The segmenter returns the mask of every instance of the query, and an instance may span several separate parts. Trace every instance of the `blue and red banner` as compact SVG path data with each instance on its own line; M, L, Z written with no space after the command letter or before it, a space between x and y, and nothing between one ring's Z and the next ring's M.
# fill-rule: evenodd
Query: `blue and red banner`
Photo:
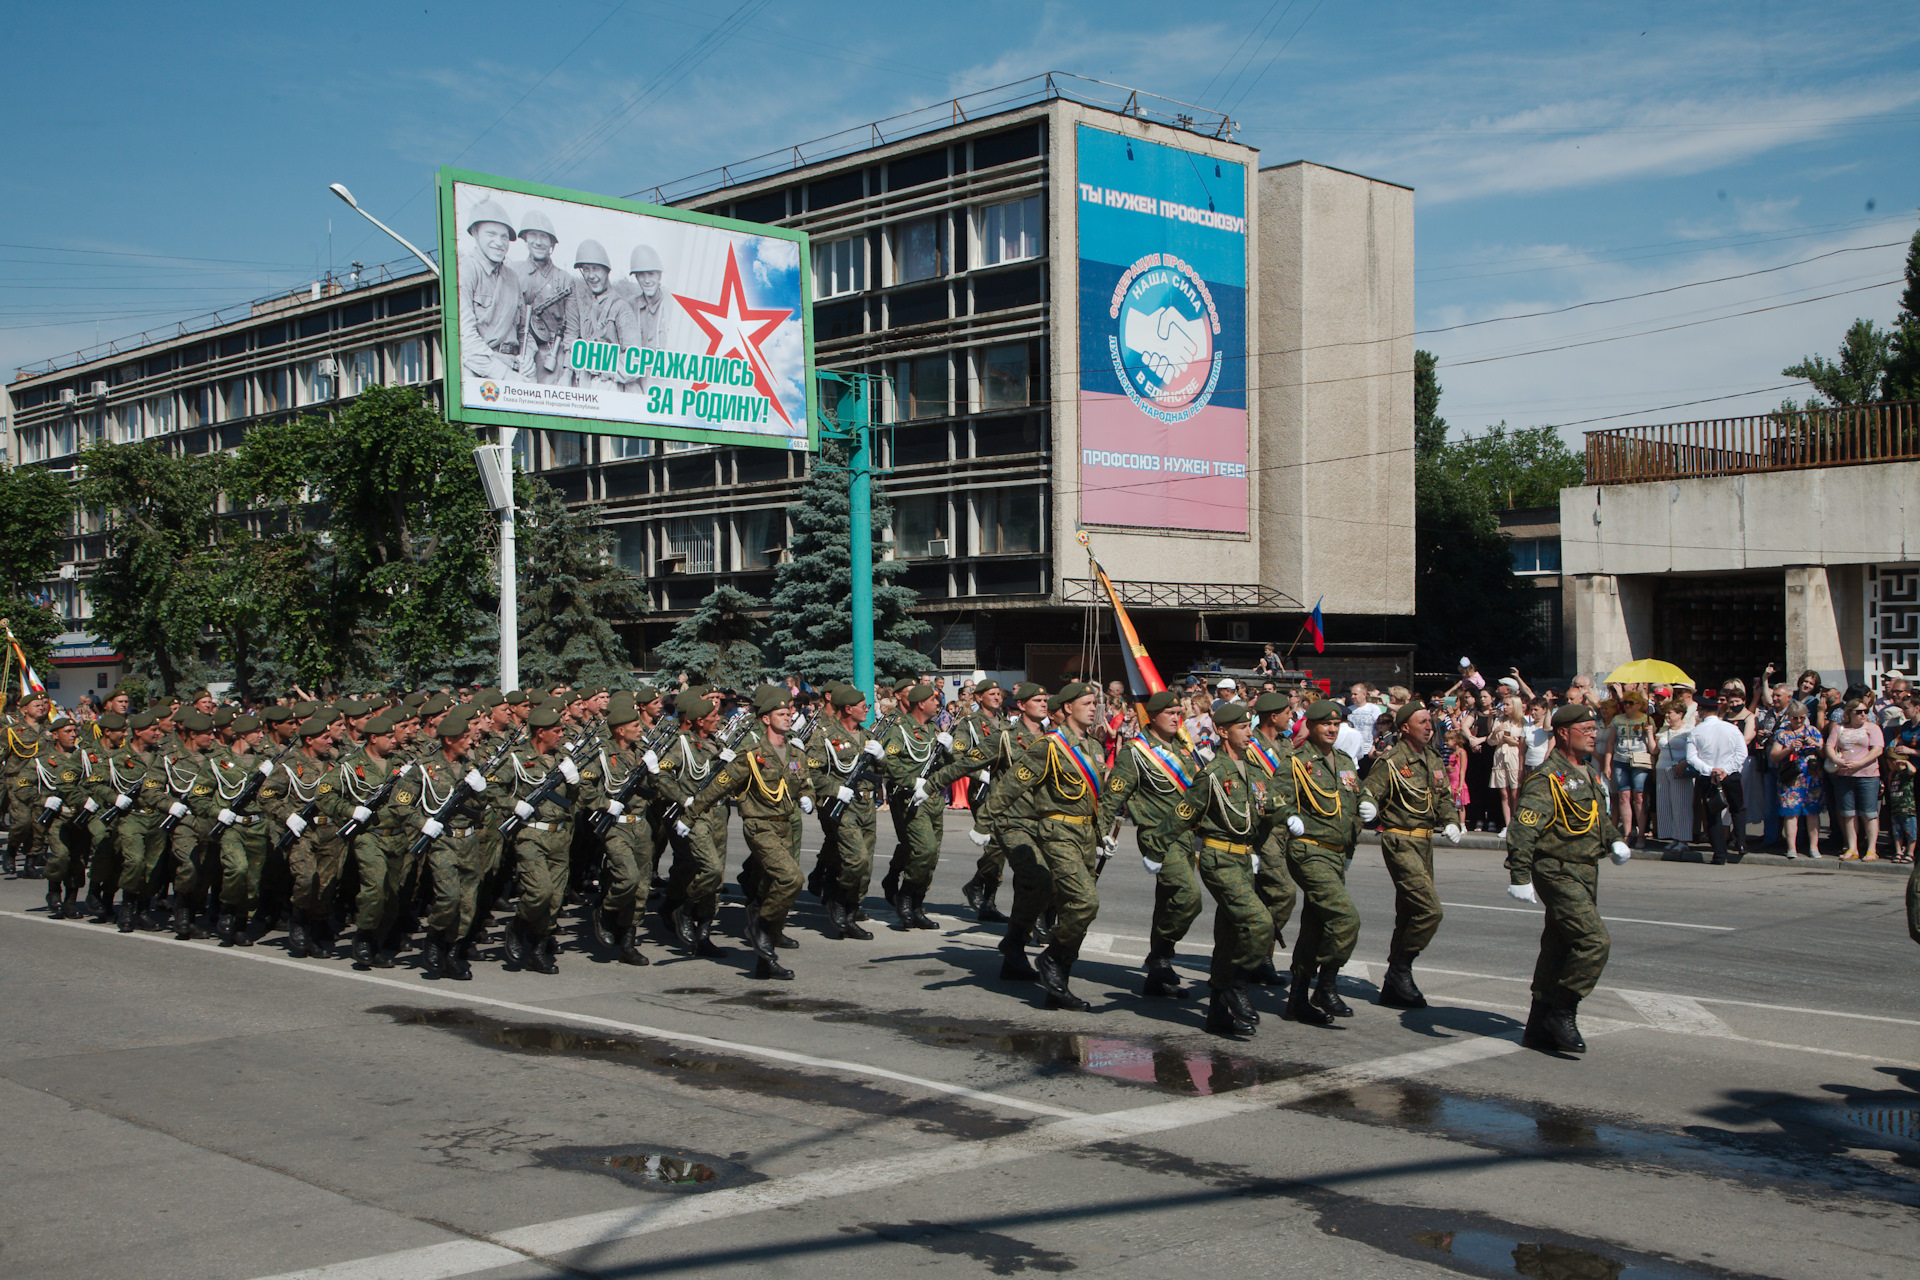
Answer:
M1306 622L1306 628L1312 639L1316 653L1325 651L1324 619L1322 609L1323 597L1317 601Z

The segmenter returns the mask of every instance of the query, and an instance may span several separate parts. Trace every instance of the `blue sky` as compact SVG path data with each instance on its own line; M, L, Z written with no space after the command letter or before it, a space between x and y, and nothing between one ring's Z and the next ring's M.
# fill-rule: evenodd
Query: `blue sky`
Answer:
M315 7L205 4L46 6L13 28L0 98L13 125L0 205L0 371L291 287L350 261L386 262L401 252L326 192L334 180L419 244L433 243L431 173L443 163L617 195L1044 70L1066 70L1229 111L1266 165L1306 158L1415 187L1418 319L1423 344L1442 357L1443 411L1458 433L1495 422L1611 425L1767 410L1788 394L1778 370L1807 352L1831 352L1855 315L1890 321L1920 197L1920 28L1908 3L1477 5L1270 0L1241 4L825 3L731 0L708 6L642 0L549 0L540 6L402 0ZM1526 320L1473 324L1759 271L1746 278Z

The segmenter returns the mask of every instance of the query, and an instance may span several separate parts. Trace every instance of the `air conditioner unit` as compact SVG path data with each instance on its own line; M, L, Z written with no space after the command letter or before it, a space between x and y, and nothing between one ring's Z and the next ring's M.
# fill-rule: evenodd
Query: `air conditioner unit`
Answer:
M77 392L71 388L61 388L59 394L59 402L62 404L72 404L76 402L77 398Z
M946 538L938 538L927 541L927 557L932 558L945 558L951 556L951 540Z
M108 385L105 381L97 380L90 383L89 395L94 398L104 398L108 392Z
M338 376L338 363L333 357L322 357L316 363L316 371L319 375L329 377Z

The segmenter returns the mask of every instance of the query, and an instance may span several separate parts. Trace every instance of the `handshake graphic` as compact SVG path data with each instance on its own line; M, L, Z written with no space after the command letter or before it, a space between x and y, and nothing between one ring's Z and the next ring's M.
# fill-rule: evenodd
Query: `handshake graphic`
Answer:
M1201 352L1203 336L1199 330L1200 321L1188 319L1170 306L1152 312L1130 311L1126 316L1123 336L1126 346L1139 354L1143 365L1163 382L1171 380Z

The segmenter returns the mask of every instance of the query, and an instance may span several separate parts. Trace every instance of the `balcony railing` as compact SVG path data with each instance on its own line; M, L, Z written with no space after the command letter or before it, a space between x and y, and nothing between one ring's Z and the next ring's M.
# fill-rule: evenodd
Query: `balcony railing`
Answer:
M1920 459L1920 402L1906 402L1600 430L1587 433L1586 484L1601 485L1722 476Z
M1148 608L1208 609L1273 609L1300 612L1305 607L1284 592L1262 584L1224 583L1177 583L1142 581L1115 581L1114 585L1125 606ZM1095 580L1062 579L1062 604L1107 604L1106 593Z

